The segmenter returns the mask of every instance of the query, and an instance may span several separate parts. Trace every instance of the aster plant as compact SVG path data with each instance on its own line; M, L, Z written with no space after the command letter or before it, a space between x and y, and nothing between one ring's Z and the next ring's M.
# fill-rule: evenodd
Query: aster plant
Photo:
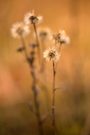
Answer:
M52 119L53 133L55 135L56 131L56 127L55 114L55 96L56 86L55 82L56 76L56 67L55 66L57 65L55 65L58 61L60 57L60 55L57 50L56 48L50 48L44 52L43 55L43 56L46 60L46 61L50 62L51 60L53 69L53 75L52 88L52 104L51 108L52 114Z
M22 44L22 47L18 48L19 53L20 52L24 52L24 55L28 64L30 68L32 79L32 88L34 99L35 109L36 109L35 113L33 112L36 116L37 118L38 127L39 135L43 135L44 134L43 129L42 120L40 112L40 106L38 98L38 94L37 92L38 90L37 85L37 81L35 71L35 65L34 67L35 61L35 48L37 48L37 44L31 44L30 46L31 50L29 55L27 51L27 46L26 46L24 38L30 33L30 30L28 25L23 22L22 23L20 22L21 23L16 23L12 25L11 32L12 36L15 38L19 38Z
M36 72L37 68L35 66L35 61L37 60L39 61L39 66L43 68L41 69L44 69L45 63L43 63L43 57L48 63L49 61L52 65L52 89L51 96L52 94L51 105L51 113L52 119L53 135L56 135L56 104L55 100L56 94L56 72L57 74L56 66L61 56L61 48L64 44L68 44L70 43L70 39L69 37L64 30L60 30L59 32L54 34L49 28L37 28L37 25L41 23L43 19L43 17L41 16L37 16L34 11L33 11L26 14L23 21L21 22L16 22L16 23L12 25L11 32L12 36L15 38L19 39L21 42L22 46L17 49L18 52L22 52L24 54L24 58L25 57L30 69L32 80L32 90L34 98L35 110L37 111L33 112L31 108L31 110L35 115L37 117L38 131L39 135L44 135L43 124L44 121L47 117L47 115L46 115L43 120L41 115L40 108L40 103L38 99L38 90L37 86L38 84ZM25 37L32 33L34 32L34 34L33 34L35 39L34 43L30 43L29 45L30 49L30 53L28 53L27 46L25 42ZM32 32L30 28L33 26L33 30ZM46 43L48 46L47 50L46 48ZM38 55L38 60L37 58L36 55Z

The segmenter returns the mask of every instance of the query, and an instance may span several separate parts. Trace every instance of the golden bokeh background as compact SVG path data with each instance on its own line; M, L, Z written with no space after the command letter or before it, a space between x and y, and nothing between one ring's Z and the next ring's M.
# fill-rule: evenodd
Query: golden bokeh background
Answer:
M43 23L39 26L46 27L50 27L52 31L56 32L61 29L65 29L69 36L70 36L71 42L70 44L63 48L61 59L58 66L57 84L65 87L65 91L57 91L57 104L58 112L57 116L58 120L57 125L60 132L64 135L68 134L69 135L74 134L72 135L77 135L81 134L88 135L89 131L90 119L90 101L89 103L90 95L90 36L90 0L0 0L0 110L0 135L21 135L29 135L30 133L35 134L32 128L35 126L35 117L31 121L30 117L32 117L32 113L29 114L29 111L27 107L24 102L32 100L32 94L30 88L31 83L31 79L27 63L26 64L25 60L22 55L17 53L17 49L20 44L19 40L16 40L12 38L10 31L12 24L18 21L22 21L25 14L30 11L34 9L37 15L42 15L44 19ZM45 95L41 94L41 103L45 106L45 101L44 96ZM50 75L49 74L51 69L49 68L47 72L47 79L50 80ZM45 127L46 133L50 128L46 123ZM43 107L42 112L46 111L45 107ZM51 82L48 82L49 87L51 87ZM29 40L29 36L27 40ZM46 88L41 87L44 89Z

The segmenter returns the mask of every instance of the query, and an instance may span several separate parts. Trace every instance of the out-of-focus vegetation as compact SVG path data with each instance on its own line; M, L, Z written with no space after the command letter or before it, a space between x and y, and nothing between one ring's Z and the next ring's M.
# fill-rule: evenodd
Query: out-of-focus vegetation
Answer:
M57 97L56 102L56 107L57 113L56 117L58 132L63 135L89 135L90 131L90 88L90 82L89 84L90 76L90 53L89 55L90 49L90 37L89 39L90 31L90 16L89 18L90 10L90 1L88 0L57 0L11 0L13 1L7 0L0 0L0 135L31 135L29 134L37 135L37 130L36 119L34 115L30 111L26 103L31 102L33 98L32 93L30 88L31 84L29 70L27 63L22 55L17 53L16 50L20 42L11 38L10 30L12 23L18 20L22 20L25 13L33 9L45 17L42 26L46 26L50 27L53 31L57 31L59 29L65 29L69 34L71 39L71 43L63 50L60 62L57 71L58 71L57 78L57 85L61 87L61 90L58 90L56 94ZM48 107L50 109L50 101L51 81L50 77L51 77L50 71L51 71L50 65L47 65L47 74L46 78L43 78L43 85L40 84L42 90L40 96L41 106L41 110L42 114L47 112L47 101L49 102ZM44 129L46 134L51 134L52 128L50 125L50 118L48 117L44 124ZM48 96L49 97L45 96L46 92L46 84L45 79L47 82L48 91ZM26 39L29 40L29 37ZM44 98L47 97L47 99Z

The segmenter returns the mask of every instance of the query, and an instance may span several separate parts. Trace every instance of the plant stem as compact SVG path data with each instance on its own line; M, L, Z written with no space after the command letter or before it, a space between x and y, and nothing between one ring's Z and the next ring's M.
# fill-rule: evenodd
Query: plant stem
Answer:
M38 36L37 29L35 23L33 23L33 27L35 32L36 40L37 45L38 49L38 55L40 64L41 64L40 60L41 62L40 51L40 46Z
M56 128L55 119L55 77L56 73L55 68L55 64L53 60L53 82L52 95L52 121L53 131L53 135L55 135L55 126Z
M42 121L39 108L40 108L40 106L38 100L38 96L37 98L38 95L36 85L36 79L35 74L34 67L32 64L31 68L32 70L31 71L32 79L33 77L32 88L34 96L34 102L36 110L37 121L38 125L39 135L43 135L44 134L43 129Z
M44 74L45 70L45 63L44 59L42 59L41 64L41 72L43 72ZM41 46L42 44L41 48L41 52L44 52L45 48L45 45L43 40L41 40Z
M21 38L22 46L24 47L24 51L25 57L27 61L27 63L28 63L31 70L32 79L33 79L32 85L32 89L34 97L34 101L36 112L37 113L35 113L37 118L38 128L39 132L38 130L39 134L40 135L44 135L42 121L40 113L40 108L38 100L38 96L37 93L38 95L37 90L36 84L37 84L35 72L34 67L34 59L32 63L30 63L29 59L30 59L28 55L26 47L25 42L22 36Z

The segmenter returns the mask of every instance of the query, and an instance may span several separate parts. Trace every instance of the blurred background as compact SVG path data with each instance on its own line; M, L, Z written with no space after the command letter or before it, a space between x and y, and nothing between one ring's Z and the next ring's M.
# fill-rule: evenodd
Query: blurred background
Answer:
M57 73L57 85L61 87L61 90L58 90L56 94L57 98L56 99L56 108L57 112L56 117L57 124L58 134L67 135L90 135L90 36L90 0L0 0L0 135L38 135L37 130L36 117L30 111L27 105L27 102L33 105L33 99L31 90L30 85L31 87L31 78L29 72L30 72L27 64L22 54L17 53L17 49L20 44L19 40L16 40L12 38L10 31L12 24L18 21L22 21L25 14L30 11L34 9L37 15L42 15L44 18L44 22L40 26L48 27L52 29L52 31L56 32L61 29L65 29L67 33L71 39L71 43L64 48L62 54L61 59L58 65ZM46 88L45 84L39 84L42 89L40 96L41 107L41 111L42 115L46 113L48 108L50 109L50 94L51 82L49 82L51 75L50 75L51 67L47 68L47 72L48 88ZM44 128L46 135L51 134L50 118L48 117L44 124ZM30 39L28 38L26 42ZM45 78L42 79L45 80Z

